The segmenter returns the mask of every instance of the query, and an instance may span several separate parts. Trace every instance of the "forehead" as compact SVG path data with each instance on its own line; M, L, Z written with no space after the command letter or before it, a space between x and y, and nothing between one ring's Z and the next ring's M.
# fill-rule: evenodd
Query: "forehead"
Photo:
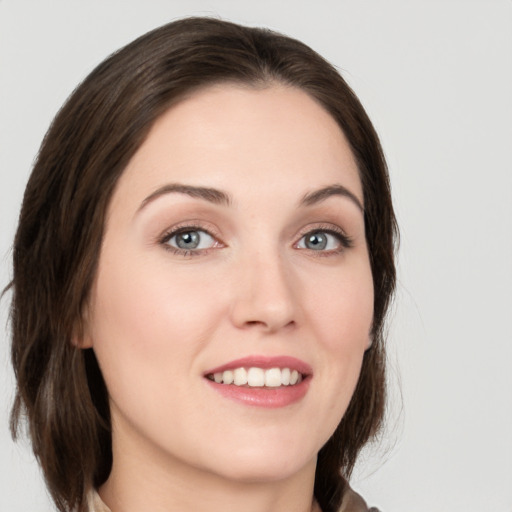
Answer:
M232 190L234 194L253 191L261 193L269 189L307 194L308 189L339 183L349 188L362 201L362 188L356 163L346 138L334 118L315 100L302 90L284 85L273 85L263 88L229 84L221 84L200 90L172 107L158 118L142 145L131 160L122 176L113 200L120 193L132 195L135 200L170 181Z

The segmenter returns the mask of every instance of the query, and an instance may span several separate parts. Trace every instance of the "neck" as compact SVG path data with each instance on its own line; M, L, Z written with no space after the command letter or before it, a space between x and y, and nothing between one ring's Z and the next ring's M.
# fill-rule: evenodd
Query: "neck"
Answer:
M292 474L282 478L265 479L265 478L238 480L186 464L167 455L163 455L156 450L150 453L138 446L133 450L123 442L123 450L116 450L116 444L114 440L113 449L113 467L108 479L99 491L101 498L113 512L139 512L146 509L155 512L221 512L242 510L249 512L321 512L313 498L313 494L316 459L309 462L302 468Z

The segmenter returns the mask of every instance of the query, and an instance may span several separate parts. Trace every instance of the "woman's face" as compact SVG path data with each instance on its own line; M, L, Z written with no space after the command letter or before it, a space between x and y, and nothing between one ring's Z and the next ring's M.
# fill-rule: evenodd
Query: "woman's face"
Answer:
M247 87L224 85L204 89L170 109L159 119L121 177L110 204L97 276L92 290L84 346L93 346L109 391L113 428L114 463L127 454L138 460L154 460L168 468L205 471L229 479L251 480L282 479L306 467L314 468L317 453L339 424L354 390L369 337L373 313L373 287L362 212L363 194L356 164L344 136L331 116L303 91L278 85L260 90Z

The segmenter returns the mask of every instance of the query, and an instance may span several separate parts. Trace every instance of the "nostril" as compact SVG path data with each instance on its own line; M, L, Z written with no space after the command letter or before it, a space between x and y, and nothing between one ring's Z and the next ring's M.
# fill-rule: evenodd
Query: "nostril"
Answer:
M295 325L295 321L292 320L282 325L273 326L271 322L268 322L256 320L248 321L244 322L244 328L253 328L251 327L257 328L257 327L272 331L278 328L287 328L291 327Z
M259 325L263 324L263 322L254 320L255 321L247 321L246 324L249 325Z

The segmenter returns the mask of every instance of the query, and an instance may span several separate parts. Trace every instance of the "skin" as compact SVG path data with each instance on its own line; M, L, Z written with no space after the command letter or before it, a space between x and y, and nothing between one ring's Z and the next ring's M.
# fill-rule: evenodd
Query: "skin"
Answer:
M79 343L95 351L109 391L113 426L113 470L99 493L113 512L151 511L194 511L305 512L317 509L312 497L317 452L337 427L353 393L369 338L373 312L373 287L361 208L347 194L333 194L310 205L298 205L305 195L331 185L342 185L363 205L363 195L357 167L344 135L329 114L303 91L277 84L261 89L224 84L200 91L170 109L159 119L121 177L110 204L96 279L88 308L86 335ZM204 377L205 371L247 355L292 356L309 363L313 372L306 395L298 402L279 408L255 407L230 400L216 392ZM196 226L212 235L203 234L200 248L187 254L176 252L176 238L170 238L169 231L182 226ZM230 205L178 192L152 194L165 185L178 184L219 189L230 197ZM327 229L341 231L352 240L349 248L332 234L325 250L306 247L304 234Z

